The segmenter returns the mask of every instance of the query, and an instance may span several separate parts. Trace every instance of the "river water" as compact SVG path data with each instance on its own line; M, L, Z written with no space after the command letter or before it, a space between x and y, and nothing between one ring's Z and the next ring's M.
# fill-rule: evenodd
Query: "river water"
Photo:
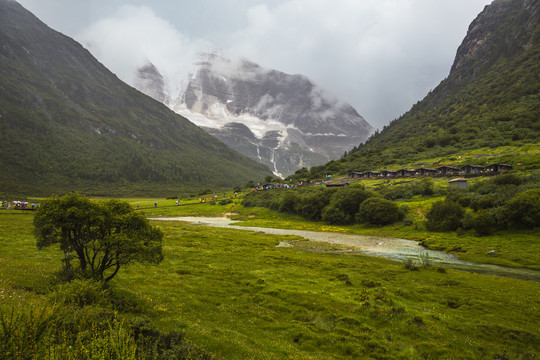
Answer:
M225 218L189 217L174 217L170 218L151 218L151 220L172 221L182 221L197 225L238 229L238 230L257 231L277 235L293 235L300 236L311 241L343 245L354 248L363 254L382 257L398 261L405 261L410 259L418 265L422 265L422 259L428 258L431 264L435 266L443 266L466 271L492 275L509 277L532 281L540 282L540 271L523 268L512 268L460 260L456 255L446 253L441 251L429 250L421 246L417 242L398 238L378 237L330 232L322 232L302 230L238 226L234 225L235 221Z

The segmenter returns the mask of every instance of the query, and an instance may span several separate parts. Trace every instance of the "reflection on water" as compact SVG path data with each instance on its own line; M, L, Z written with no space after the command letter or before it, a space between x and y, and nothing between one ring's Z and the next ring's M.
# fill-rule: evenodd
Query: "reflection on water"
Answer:
M521 268L509 268L495 265L463 261L458 259L455 255L433 250L427 250L413 241L403 239L338 233L288 229L267 228L240 226L234 226L234 221L227 218L183 217L175 217L173 218L155 218L151 220L185 221L197 225L231 228L243 230L257 231L277 235L297 235L312 241L344 245L356 248L364 254L383 257L398 261L412 260L417 264L422 264L422 257L429 256L429 260L432 265L445 266L461 270L493 275L510 277L540 282L540 271Z

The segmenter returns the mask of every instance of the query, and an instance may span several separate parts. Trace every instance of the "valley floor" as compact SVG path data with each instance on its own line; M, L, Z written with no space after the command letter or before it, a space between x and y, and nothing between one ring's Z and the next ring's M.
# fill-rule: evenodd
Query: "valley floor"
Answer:
M163 331L183 331L190 341L223 359L438 359L488 359L501 358L534 359L540 354L540 283L465 272L426 263L408 267L406 263L346 252L338 245L309 242L298 236L265 234L261 231L247 231L154 220L164 234L164 261L156 266L134 265L121 270L111 284L111 289L139 304L137 313L125 312L127 318L148 317ZM0 293L13 300L3 302L0 308L3 314L9 312L15 298L21 307L25 302L45 303L54 272L60 268L60 252L56 249L37 250L32 233L32 212L0 211ZM174 206L174 200L159 200L156 208L152 207L154 200L133 199L132 204L140 203L148 217L189 216L222 216L227 212L235 212L251 226L281 223L281 227L342 232L368 232L368 229L335 227L283 216L264 209L245 209L234 203L223 206L207 203L194 206ZM392 230L374 229L382 236ZM537 253L529 260L538 264ZM295 247L277 246L283 243L291 244Z

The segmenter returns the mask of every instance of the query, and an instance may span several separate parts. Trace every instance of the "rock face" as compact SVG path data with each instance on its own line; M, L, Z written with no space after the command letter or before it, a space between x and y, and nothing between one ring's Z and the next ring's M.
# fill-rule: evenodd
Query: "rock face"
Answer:
M289 75L278 71L265 69L254 63L245 60L234 62L214 54L205 54L198 63L184 90L179 98L168 103L173 110L189 119L236 150L260 162L268 165L274 174L282 176L292 173L300 168L323 164L330 160L339 158L344 152L365 141L374 130L356 111L353 107L330 96L304 76L298 75ZM138 87L142 91L154 97L155 87ZM154 86L159 80L159 75L154 75Z
M538 30L538 26L540 19L538 0L496 0L490 5L486 6L483 12L470 24L467 35L457 51L456 57L451 69L451 75L462 80L471 80L493 65L502 58L512 57L533 47L538 41L534 35Z
M135 82L134 87L140 89L144 89L146 94L150 96L156 100L164 103L168 101L165 88L165 81L163 77L158 70L153 64L149 63L148 64L139 69L138 68L137 76Z

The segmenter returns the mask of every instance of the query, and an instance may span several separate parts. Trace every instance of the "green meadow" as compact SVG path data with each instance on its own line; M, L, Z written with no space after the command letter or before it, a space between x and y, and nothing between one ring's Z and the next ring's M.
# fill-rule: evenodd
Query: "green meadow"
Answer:
M418 227L414 221L408 225L400 223L383 227L372 227L365 225L331 225L320 222L308 221L299 216L278 213L264 208L245 208L239 206L230 208L236 215L230 217L239 221L237 225L242 226L271 227L304 230L349 233L372 236L400 238L417 241L427 248L434 250L439 250L455 254L464 260L518 268L522 267L540 270L540 232L536 230L528 230L508 232L501 232L488 236L478 236L468 233L462 234L426 231L422 226ZM425 213L433 201L442 199L442 197L415 202L413 201L403 202L410 205L409 215L419 219L423 216L418 213ZM495 254L489 255L490 250L495 250ZM193 216L187 214L182 216Z
M420 264L411 268L401 263L379 258L348 254L338 247L321 244L315 247L306 246L307 241L297 237L268 235L260 232L205 227L180 222L155 220L154 224L164 232L164 262L154 266L132 265L122 269L110 285L110 291L134 304L115 311L127 323L143 318L151 321L161 332L180 331L190 342L219 359L533 359L540 353L540 283L471 273ZM60 267L60 250L53 248L38 250L32 232L32 212L0 211L0 309L4 323L15 307L46 308L50 306L54 275ZM260 208L245 209L235 201L227 205L199 204L199 199L182 200L180 204L195 203L187 206L175 206L175 200L128 199L135 207L137 203L148 217L191 216L220 216L232 212L252 226L269 226L390 235L415 233L410 229L387 228L367 229L358 225L341 227L306 221ZM488 242L489 248L499 243L518 241L508 246L509 251L536 243L528 233L521 239L477 237L476 242ZM538 250L528 256L526 249L503 260L515 265L530 263L531 269L538 266ZM474 239L450 240L441 235L436 239L421 239L425 241L453 242L453 246L466 246L467 253L474 252L475 245L466 245ZM295 247L276 247L282 240ZM98 307L91 302L82 309ZM204 358L190 355L184 358Z

